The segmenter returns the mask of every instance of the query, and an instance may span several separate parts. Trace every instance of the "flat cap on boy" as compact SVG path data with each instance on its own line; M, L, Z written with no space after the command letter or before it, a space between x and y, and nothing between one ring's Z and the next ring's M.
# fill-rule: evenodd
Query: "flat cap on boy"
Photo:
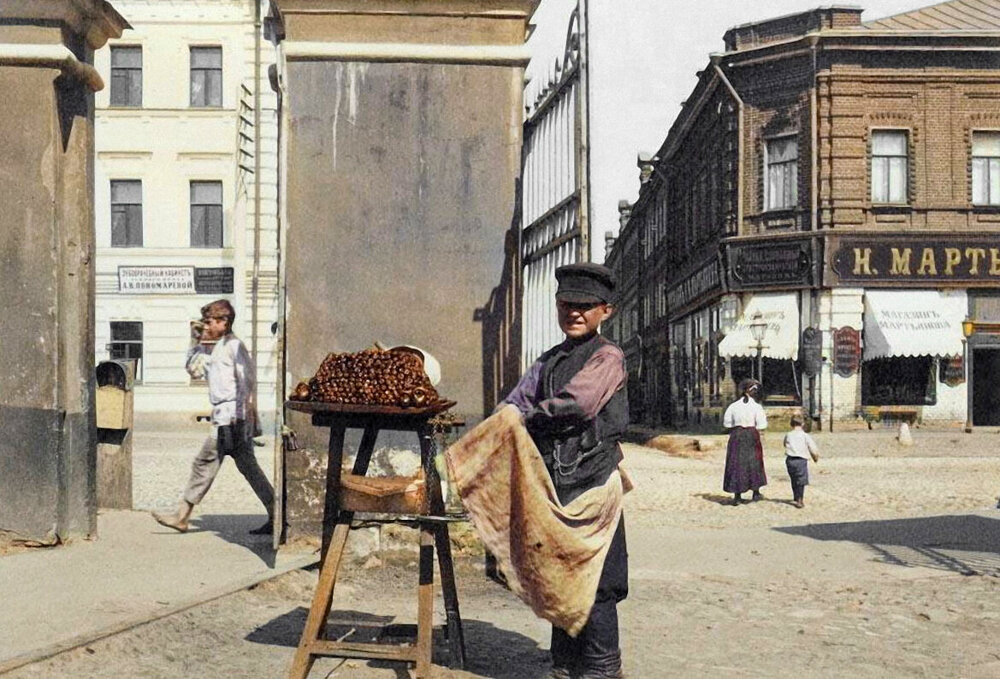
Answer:
M577 263L562 266L556 269L555 274L558 284L556 299L562 301L572 303L612 303L616 284L613 272L607 267L594 263Z

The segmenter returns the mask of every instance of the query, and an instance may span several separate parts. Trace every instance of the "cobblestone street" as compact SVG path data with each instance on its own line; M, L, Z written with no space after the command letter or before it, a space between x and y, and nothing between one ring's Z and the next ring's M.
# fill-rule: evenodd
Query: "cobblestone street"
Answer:
M174 509L189 474L192 461L211 431L209 424L200 423L171 431L136 430L133 442L133 503L136 510L149 511L153 510L166 511ZM204 500L196 510L198 514L263 514L263 509L247 483L239 473L230 459L223 463L219 474ZM273 478L273 455L272 438L264 437L265 446L255 447L257 460L267 477Z
M996 432L959 433L915 430L913 448L899 447L889 430L816 434L824 457L813 468L805 510L792 507L777 432L764 438L769 482L765 501L732 508L720 491L724 437L702 438L704 450L669 455L650 447L628 445L625 456L639 487L626 498L632 592L620 609L626 674L635 679L707 676L840 677L848 666L853 677L1000 677L1000 659L993 641L1000 632L1000 615L993 606L1000 584L1000 513L994 507L1000 476ZM73 677L88 679L131 677L280 677L286 672L310 602L316 571L296 571L273 581L12 672L11 679ZM459 560L458 582L468 645L467 671L440 669L439 676L535 679L547 672L548 628L511 595L484 577L479 557ZM384 559L383 565L346 567L335 596L330 633L359 639L373 625L414 622L414 553ZM136 434L136 508L169 507L184 480L201 433L144 433ZM227 465L199 513L258 513L252 493L232 465ZM375 662L323 660L310 676L376 679L405 676L400 666ZM270 448L257 448L261 464L270 472Z

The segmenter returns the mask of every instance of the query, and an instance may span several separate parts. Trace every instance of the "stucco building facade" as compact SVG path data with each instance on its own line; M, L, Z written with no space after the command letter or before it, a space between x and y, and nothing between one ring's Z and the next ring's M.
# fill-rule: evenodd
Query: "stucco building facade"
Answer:
M713 55L655 158L619 241L624 251L629 230L640 243L646 282L625 305L641 309L640 336L653 343L662 324L669 324L669 343L651 358L669 375L670 392L659 391L647 368L641 385L649 422L717 422L739 379L752 375L762 378L768 407L803 410L815 425L908 420L958 424L996 424L997 337L994 325L1000 318L1000 122L995 101L1000 84L999 3L955 0L901 15L863 23L858 7L830 7L733 28L725 34L726 53Z
M274 62L273 45L261 38L262 22L255 0L172 0L124 0L116 5L133 27L96 54L95 65L109 86L96 95L95 205L97 248L96 293L96 359L129 358L137 360L135 402L138 417L191 416L209 412L204 385L192 382L183 366L189 342L189 322L198 318L199 307L222 296L231 299L238 315L234 329L256 356L258 367L258 401L264 421L274 419L277 339L271 327L278 320L276 98L268 82L267 67Z

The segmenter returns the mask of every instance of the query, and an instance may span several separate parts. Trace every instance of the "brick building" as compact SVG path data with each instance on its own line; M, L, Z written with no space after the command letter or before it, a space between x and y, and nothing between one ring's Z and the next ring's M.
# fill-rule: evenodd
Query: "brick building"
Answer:
M1000 0L955 0L879 20L862 22L860 8L834 6L736 27L724 34L726 53L713 55L648 170L638 198L609 260L625 262L630 241L642 255L637 284L620 305L638 310L639 368L645 422L715 421L734 394L739 378L761 374L768 408L801 408L819 425L904 418L975 425L1000 423L995 386L1000 372L1000 220Z

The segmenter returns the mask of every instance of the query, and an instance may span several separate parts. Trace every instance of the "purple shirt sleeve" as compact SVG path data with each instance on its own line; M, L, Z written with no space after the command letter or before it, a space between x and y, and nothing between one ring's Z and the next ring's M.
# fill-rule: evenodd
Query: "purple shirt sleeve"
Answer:
M539 383L541 378L542 364L536 361L508 396L501 402L500 406L511 404L518 408L531 428L543 430L565 426L575 422L592 420L610 400L614 394L624 386L626 379L624 355L618 346L609 344L600 347L562 389L551 398L538 401Z
M508 404L515 405L521 412L523 416L533 409L538 387L542 366L541 362L536 361L522 377L512 391L498 404L497 410Z
M592 420L623 385L626 379L623 352L616 346L608 344L600 347L562 389L551 398L543 400L536 404L533 417L556 417L576 413L585 420Z

